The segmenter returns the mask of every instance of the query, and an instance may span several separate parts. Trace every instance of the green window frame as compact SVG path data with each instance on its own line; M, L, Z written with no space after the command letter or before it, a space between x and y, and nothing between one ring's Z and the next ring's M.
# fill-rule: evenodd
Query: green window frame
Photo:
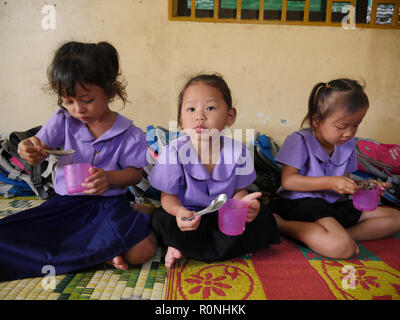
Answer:
M400 29L399 8L400 0L169 0L169 20L205 22L246 23L273 24L327 26L343 27L343 21L352 23L354 28L381 28Z

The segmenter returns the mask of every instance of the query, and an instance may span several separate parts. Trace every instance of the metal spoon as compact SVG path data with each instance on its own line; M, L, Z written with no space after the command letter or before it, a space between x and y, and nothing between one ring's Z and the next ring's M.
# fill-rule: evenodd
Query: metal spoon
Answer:
M227 200L228 199L228 195L226 194L220 194L204 209L200 211L196 212L195 216L194 216L187 218L182 218L181 220L185 221L189 221L194 219L196 216L200 216L217 210L223 206Z
M55 150L43 149L43 151L49 154L57 155L61 156L62 155L70 155L76 152L74 151L76 150Z

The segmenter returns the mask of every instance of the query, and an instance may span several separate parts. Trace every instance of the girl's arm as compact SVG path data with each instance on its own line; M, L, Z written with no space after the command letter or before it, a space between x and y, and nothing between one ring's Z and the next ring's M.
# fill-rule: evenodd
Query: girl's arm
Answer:
M113 171L106 171L106 174L110 185L123 186L135 185L141 181L142 177L142 170L137 168L130 167L121 170Z
M125 187L130 185L134 185L141 181L142 175L141 169L130 167L121 170L113 171L105 171L100 168L91 167L89 170L90 174L91 174L82 185L90 190L86 190L82 193L87 194L101 194L108 190L110 186L121 186Z
M161 204L163 209L171 215L176 217L177 225L181 231L191 231L197 229L199 225L201 220L201 216L196 216L193 220L183 221L182 218L187 217L192 217L195 213L187 209L183 206L179 200L176 195L163 192L161 192Z
M176 216L178 216L178 212L181 211L183 212L182 208L184 208L180 201L179 200L176 195L163 192L161 192L161 205L163 209L171 215ZM190 215L187 216L190 217Z
M351 179L347 176L335 176L313 177L306 176L300 175L298 169L290 166L284 166L282 170L281 182L284 189L292 191L304 192L311 191L332 190L340 194L352 194L359 189L357 184Z

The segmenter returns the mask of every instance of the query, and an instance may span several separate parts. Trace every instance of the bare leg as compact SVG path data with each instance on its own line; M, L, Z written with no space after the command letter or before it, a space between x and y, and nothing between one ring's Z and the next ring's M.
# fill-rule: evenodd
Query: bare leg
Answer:
M153 213L156 208L155 206L148 204L144 204L134 203L130 206L135 210L144 213L150 216L152 216Z
M122 255L117 256L110 260L106 261L106 263L111 265L120 270L128 270L128 265L127 260L131 264L142 264L148 260L154 255L156 247L156 240L155 236L152 232L150 235L140 242L131 248L126 252Z
M379 206L375 211L371 212L363 212L358 224L348 229L348 231L353 239L357 241L367 240L371 240L383 238L391 235L395 233L400 230L400 210L391 207L387 207Z
M142 264L152 258L155 253L157 245L157 239L152 231L147 237L126 251L123 255L124 259L130 264Z
M181 252L177 249L169 246L165 257L165 265L167 269L171 268L175 261L182 258L183 256Z
M283 234L298 240L302 242L312 250L326 257L338 259L346 259L358 253L359 249L357 245L346 230L333 218L323 218L313 222L308 222L285 220L274 214L279 229Z

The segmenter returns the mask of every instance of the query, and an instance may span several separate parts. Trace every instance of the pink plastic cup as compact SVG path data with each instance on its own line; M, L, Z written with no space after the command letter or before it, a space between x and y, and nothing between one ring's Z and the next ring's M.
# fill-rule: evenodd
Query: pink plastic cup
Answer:
M81 163L77 164L73 164L64 166L64 177L67 191L69 194L73 194L82 192L88 189L80 185L85 181L86 178L90 176L89 169L92 166L88 163Z
M373 211L377 208L379 201L380 196L379 193L379 186L377 186L376 189L372 190L359 190L355 193L353 194L352 198L354 207L359 210L362 211Z
M244 232L248 207L247 203L240 200L234 199L228 199L224 206L219 209L218 218L218 225L221 232L227 235L233 236L242 234Z

